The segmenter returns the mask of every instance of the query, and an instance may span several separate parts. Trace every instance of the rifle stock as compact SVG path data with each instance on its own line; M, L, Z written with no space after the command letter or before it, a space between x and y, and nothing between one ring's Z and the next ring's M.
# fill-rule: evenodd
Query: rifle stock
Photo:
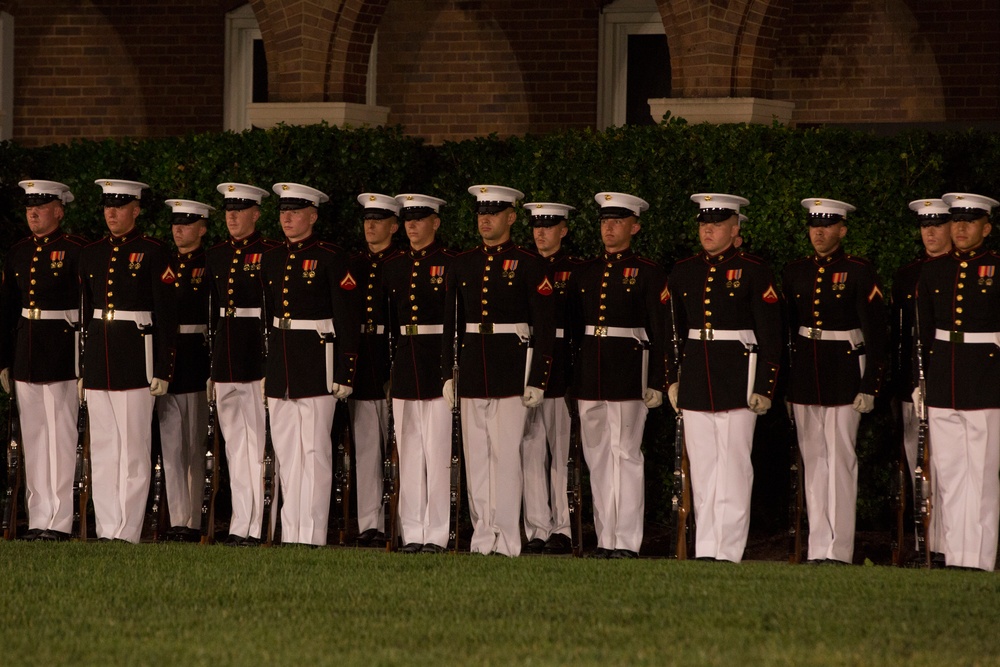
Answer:
M682 409L677 409L675 420L675 437L674 442L675 456L671 505L673 539L671 540L672 556L678 560L686 560L688 556L688 546L690 538L689 524L691 501L689 466L686 450ZM674 359L677 366L677 376L676 383L680 383L680 341L677 326L677 320L673 300L670 300L670 310Z
M929 440L929 427L926 400L926 386L922 343L921 339L919 309L916 310L915 347L917 360L918 382L918 399L915 405L918 418L917 456L915 472L914 497L914 518L916 533L916 552L926 568L931 568L931 555L927 537L931 517L930 480L929 467L930 463Z
M334 486L338 525L338 542L340 546L345 546L349 523L351 484L351 458L353 446L353 439L351 431L351 419L347 407L346 401L338 401L338 411L342 402L344 414L342 418L343 425L337 447L337 460L334 478Z
M72 533L80 541L86 541L88 537L87 519L90 488L90 457L89 412L85 391L81 390L79 399L77 428L78 436L73 490L74 526ZM81 293L78 329L79 330L78 367L81 382L83 377L87 332L86 320L84 316L84 297Z
M571 534L571 544L572 552L575 557L583 557L582 498L582 474L583 460L581 427L578 404L576 400L567 395L565 399L567 404L570 420L570 431L569 456L567 461L568 473L568 503Z
M154 468L153 489L153 499L151 511L151 530L153 543L159 542L161 537L161 519L162 521L161 503L163 495L163 471L162 454L158 454Z
M205 445L205 466L200 526L200 544L212 544L215 540L215 503L218 484L218 465L219 448L217 402L213 385L208 399L208 412ZM211 378L214 367L214 351L213 302L212 293L210 289L208 299L208 315L206 340L209 356L209 382L212 382Z
M399 469L398 446L396 438L391 374L395 355L395 331L392 325L392 299L387 295L385 314L390 374L390 378L386 386L387 439L384 444L383 459L383 509L385 513L384 522L386 541L386 553L397 549L398 527Z
M794 413L789 412L789 441L790 455L789 478L789 555L788 559L790 564L798 564L802 562L803 532L802 528L804 512L804 474L802 456L798 445L797 428Z
M17 519L21 480L23 476L21 469L21 439L18 407L13 386L9 395L8 410L8 443L6 452L7 456L7 486L5 494L2 526L4 540L15 540L17 535Z
M275 481L275 457L271 432L270 415L267 397L265 394L263 398L265 417L265 437L264 456L262 464L263 488L263 499L261 537L261 543L266 546L271 546L274 542L272 515L274 511Z

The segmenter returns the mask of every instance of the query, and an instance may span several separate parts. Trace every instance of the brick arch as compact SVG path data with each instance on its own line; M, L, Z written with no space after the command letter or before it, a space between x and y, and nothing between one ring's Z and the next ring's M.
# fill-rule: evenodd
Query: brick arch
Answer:
M717 97L762 95L769 90L770 64L778 30L789 0L734 0L725 4L705 2L701 0L657 0L671 54L672 88L676 97Z
M374 35L390 0L346 0L343 4L335 24L327 61L326 86L328 101L339 101L363 104L366 100L367 72Z

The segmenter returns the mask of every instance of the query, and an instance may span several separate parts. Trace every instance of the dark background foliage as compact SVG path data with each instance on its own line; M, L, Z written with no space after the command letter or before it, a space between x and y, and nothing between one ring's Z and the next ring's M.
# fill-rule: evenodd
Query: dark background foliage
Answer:
M150 235L169 240L168 198L193 199L217 206L222 201L214 186L225 181L247 182L269 189L274 182L294 181L328 192L332 201L322 206L318 234L353 250L363 243L357 194L364 192L431 194L443 198L441 239L456 249L471 248L478 240L468 187L480 183L503 184L526 192L526 201L557 201L575 206L568 243L580 256L593 256L600 248L594 194L601 191L625 191L645 198L650 204L635 244L642 253L668 266L697 249L695 206L688 198L693 192L733 192L751 200L743 233L748 249L770 261L777 276L789 260L810 253L801 198L839 198L858 207L849 217L845 249L874 261L888 289L895 271L919 253L919 234L907 202L956 190L1000 197L1000 135L979 131L937 133L910 131L889 137L842 129L797 129L751 125L692 125L669 119L658 126L613 128L604 132L587 130L502 139L495 136L431 147L403 134L401 128L341 129L321 125L138 140L83 141L30 149L8 142L0 144L0 244L6 247L25 234L20 179L53 179L70 185L77 199L67 207L66 228L94 239L105 233L95 178L122 178L147 182L142 223ZM882 528L889 523L889 477L898 448L886 400L881 399L875 412L863 419L858 447L860 459L859 527ZM789 433L779 405L759 421L755 441L754 530L781 531L785 524ZM674 421L666 408L654 412L647 426L647 514L651 521L667 521ZM265 234L280 239L274 196L264 200L260 227ZM224 238L223 214L216 212L209 234L210 243ZM530 246L530 232L522 212L515 239Z

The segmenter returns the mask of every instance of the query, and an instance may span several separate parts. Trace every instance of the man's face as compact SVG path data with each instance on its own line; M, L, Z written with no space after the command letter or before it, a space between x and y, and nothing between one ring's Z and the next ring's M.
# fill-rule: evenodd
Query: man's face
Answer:
M42 237L53 233L58 227L64 215L64 209L62 203L57 200L53 200L42 205L26 207L26 217L29 228L34 235L38 237Z
M499 245L510 239L510 230L516 218L516 214L513 208L508 208L495 214L481 213L477 215L477 222L479 231L485 244L490 246Z
M699 236L702 247L708 254L713 256L722 252L732 245L739 233L738 215L734 214L729 219L719 222L699 222Z
M318 218L318 211L314 206L309 206L304 208L291 210L285 210L280 212L280 223L283 231L288 241L293 243L303 240L311 235L313 226Z
M928 256L935 257L950 252L952 245L952 225L951 221L947 221L940 224L927 226L922 226L920 229L922 241Z
M131 231L135 226L137 218L140 212L140 205L138 201L132 201L119 207L109 206L104 207L104 217L109 230L114 237L122 236Z
M636 217L629 216L624 218L602 218L601 223L601 235L607 253L614 253L624 251L630 246L631 238L641 229Z
M824 257L830 255L838 249L844 236L846 235L847 229L843 221L839 221L833 224L825 226L811 226L808 228L810 241L817 255Z
M226 211L226 220L227 228L232 238L239 240L243 239L251 235L255 231L256 223L260 216L260 212L259 207L255 205L243 210L234 210L230 209Z
M172 234L176 247L180 253L185 254L194 251L200 245L201 241L207 230L207 226L205 220L198 220L193 223L187 224L172 224Z
M387 247L390 243L393 235L398 229L398 222L396 216L392 216L384 219L365 219L363 227L366 242L372 251L380 251Z
M432 214L420 219L407 220L404 224L406 234L408 238L412 249L419 250L431 244L434 240L436 231L440 225L440 219L438 214Z
M951 225L952 241L955 249L962 251L968 251L977 248L989 234L991 230L991 225L988 221L987 216L983 216L973 221L953 221Z
M568 232L567 221L561 220L555 225L547 227L533 227L533 235L536 248L543 257L548 257L555 253L560 249L562 240Z

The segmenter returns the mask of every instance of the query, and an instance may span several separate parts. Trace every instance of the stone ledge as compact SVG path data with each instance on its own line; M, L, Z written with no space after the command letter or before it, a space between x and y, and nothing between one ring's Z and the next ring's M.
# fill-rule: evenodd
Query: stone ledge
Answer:
M715 124L736 123L750 123L770 125L775 120L785 125L790 121L795 105L789 102L750 97L741 98L652 98L648 100L652 117L658 124L669 110L671 116L683 118L692 124L706 122Z
M374 106L351 103L253 103L248 106L248 120L251 126L256 128L267 129L281 123L289 125L306 125L319 123L325 121L332 126L340 126L349 125L353 127L368 126L382 126L386 123L389 111L388 107Z

